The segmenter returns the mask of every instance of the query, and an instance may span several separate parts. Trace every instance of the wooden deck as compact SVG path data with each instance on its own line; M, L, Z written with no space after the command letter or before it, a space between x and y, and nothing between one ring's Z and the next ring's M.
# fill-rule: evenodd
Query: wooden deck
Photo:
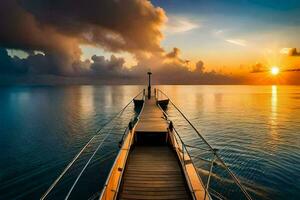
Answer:
M168 125L165 119L163 119L163 114L156 104L156 102L155 98L151 98L149 101L148 98L145 102L144 108L140 117L140 119L135 130L136 133L166 133Z
M127 166L124 173L123 182L120 189L119 199L147 199L151 200L162 199L191 199L184 176L182 172L176 156L173 150L168 146L135 146L129 156Z
M197 174L197 170L190 161L189 156L182 153L182 145L178 144L174 137L174 133L168 130L168 124L162 112L156 104L155 98L145 100L144 106L138 122L133 129L128 134L110 174L100 198L101 200L114 199L147 200L186 199L209 200L210 198L205 192L202 181Z
M129 155L121 184L119 195L119 199L147 199L151 200L162 199L191 199L190 193L187 185L185 181L185 177L181 169L179 161L175 152L170 146L166 144L165 135L166 137L168 124L164 118L162 112L158 107L154 98L146 101L138 123L135 130L135 134L143 138L148 141L154 139L148 144L142 144L138 143L133 148ZM163 140L159 142L156 137L158 137Z

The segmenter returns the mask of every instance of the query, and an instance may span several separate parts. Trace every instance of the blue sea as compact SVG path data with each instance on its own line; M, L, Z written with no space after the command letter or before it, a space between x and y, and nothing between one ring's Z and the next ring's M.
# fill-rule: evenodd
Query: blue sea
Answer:
M157 87L165 92L195 126L212 147L217 148L219 154L232 171L237 175L245 186L256 199L300 199L300 86L205 86L161 85ZM145 86L87 86L0 86L0 199L39 199L83 146L96 134L99 129L115 115L142 90ZM138 113L133 107L129 107L119 123L113 128L113 135L99 151L90 173L94 174L87 178L87 174L83 176L74 192L80 194L71 196L70 199L87 199L101 190L118 151L118 140L122 137L124 126ZM195 140L195 135L189 133L189 129L177 119L177 125L175 116L174 123L184 138L191 143Z

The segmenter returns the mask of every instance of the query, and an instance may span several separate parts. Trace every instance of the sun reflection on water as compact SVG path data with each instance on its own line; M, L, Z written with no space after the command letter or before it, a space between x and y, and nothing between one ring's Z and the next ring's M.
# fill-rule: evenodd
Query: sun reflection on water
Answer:
M272 85L271 90L271 106L270 121L270 125L271 141L273 148L275 147L276 143L277 140L278 142L278 131L277 114L277 103L278 105L277 89L278 89L276 85Z
M272 92L271 99L271 103L272 117L276 118L277 112L277 87L276 85L272 85Z
M87 118L94 114L95 107L94 104L94 87L90 86L83 86L81 87L80 88L80 109L81 117L83 118Z

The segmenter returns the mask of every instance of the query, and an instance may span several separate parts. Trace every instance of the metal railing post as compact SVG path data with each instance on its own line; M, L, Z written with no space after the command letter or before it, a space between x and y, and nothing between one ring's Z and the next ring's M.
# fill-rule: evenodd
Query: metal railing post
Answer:
M215 160L215 152L213 155L213 159L212 157L210 168L209 173L206 184L205 191L204 200L205 200L207 195L210 182L211 175L212 173L213 167Z
M183 162L185 168L186 167L185 164L185 159L184 150L184 146L183 142L181 142L182 146Z

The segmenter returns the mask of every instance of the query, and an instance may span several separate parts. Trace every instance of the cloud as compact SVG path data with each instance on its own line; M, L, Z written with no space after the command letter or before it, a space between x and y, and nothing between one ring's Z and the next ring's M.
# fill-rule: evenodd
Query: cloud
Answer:
M264 65L261 63L257 63L253 65L252 68L251 73L255 73L264 72L266 70Z
M58 73L65 75L71 73L72 73L70 66L77 58L81 53L81 52L77 44L78 40L74 38L63 35L57 32L54 27L41 25L35 18L34 16L29 13L24 9L15 1L2 0L0 4L0 14L1 12L0 25L1 29L0 34L0 46L5 48L18 49L23 50L30 54L32 54L33 51L38 50L46 53L53 58L52 61L58 62L53 66L60 66L56 69Z
M239 39L226 39L225 41L232 44L240 46L246 46L247 45L245 40Z
M52 77L68 78L81 78L85 80L105 80L109 81L128 80L142 80L148 70L152 68L156 82L179 84L190 83L218 83L224 81L224 83L233 81L232 77L214 72L204 72L204 62L194 63L180 57L180 48L175 48L170 52L166 52L160 45L163 38L161 30L167 19L166 15L163 9L153 6L149 0L124 0L120 1L104 0L95 0L74 2L67 0L54 1L46 0L1 0L0 5L1 16L0 21L0 75L13 75L31 77ZM90 60L84 61L80 60L82 53L79 45L91 45L112 53L112 56L108 59L100 55L93 55ZM178 18L169 20L169 30L175 32L185 32L200 27L186 19ZM129 69L124 66L125 60L113 54L125 52L132 54L137 61L136 65ZM6 49L22 50L28 53L28 58L9 57ZM195 66L195 70L191 70L191 66Z
M122 58L117 58L117 57L113 55L109 58L111 59L105 59L105 57L103 56L98 56L94 55L91 59L92 59L93 63L90 64L90 75L104 78L105 77L118 77L127 76L128 74L128 69L124 66L125 62L126 61Z
M54 58L48 55L39 54L29 55L28 58L21 59L17 57L10 57L5 49L0 49L0 62L2 79L4 75L13 75L11 81L15 79L15 75L29 75L28 79L24 79L24 76L19 76L14 82L18 82L54 84L56 79L59 84L70 83L82 83L86 84L97 83L127 83L125 84L134 83L144 83L146 74L150 67L153 74L153 81L157 84L199 84L203 83L210 84L233 83L237 81L235 77L219 74L213 71L208 72L204 72L204 63L201 61L197 61L195 70L191 70L187 67L190 63L180 58L179 49L175 48L170 52L164 55L160 54L149 57L145 57L135 66L129 69L124 66L125 61L123 58L119 58L113 55L108 60L103 56L92 56L91 60L79 61L72 65L74 73L71 80L68 76L51 76L56 74L57 62L53 61ZM5 80L5 76L0 82L1 83Z
M223 29L219 29L217 30L212 31L212 33L216 38L226 41L228 43L235 45L244 47L247 46L247 41L242 39L236 38L231 38L224 33L230 32L229 31L228 29L224 30Z
M22 59L16 56L10 57L7 52L6 49L0 48L0 70L1 74L39 74L39 75L43 74L64 75L66 68L64 67L66 62L64 56L60 57L60 55L54 54L43 54L39 53L35 54L31 54L26 58ZM75 61L71 66L68 66L73 69L71 70L73 74L67 73L71 76L79 73L81 65L76 65Z
M300 56L300 52L298 52L296 48L282 48L280 51L280 53L285 55L292 56Z
M124 0L120 1L102 0L78 1L75 3L68 0L55 1L49 0L23 0L22 6L26 9L44 25L53 26L62 34L72 37L79 38L81 42L85 42L99 45L111 51L118 51L123 50L132 52L137 50L146 51L161 51L160 42L163 36L160 30L166 19L165 13L161 8L155 7L149 1L139 0Z
M224 30L220 29L219 30L215 30L211 33L214 35L218 37L223 35L224 34Z
M12 59L8 54L6 50L2 48L0 48L0 74L9 74L13 73L14 74L22 73L24 72L24 68L23 70L21 66L20 68L18 64L17 63L17 59Z
M199 73L204 73L204 68L205 70L203 61L199 60L201 61L199 61L196 63L196 67L195 71Z
M168 18L168 21L166 25L165 30L168 33L180 33L187 32L200 27L200 25L192 22L188 19L180 17L172 16Z
M81 53L80 44L88 44L102 48L107 51L114 52L129 52L133 54L139 54L142 52L163 52L160 43L163 36L160 30L166 20L166 16L164 12L161 8L154 7L149 1L141 0L124 0L120 1L102 0L81 1L76 3L66 0L57 1L43 0L24 0L20 1L12 0L4 0L0 2L0 11L1 15L0 22L0 47L21 50L31 53L38 50L46 55L32 56L28 58L28 63L32 72L48 72L52 74L68 76L77 75L78 71L86 69L78 69L80 61ZM47 69L51 63L52 69Z
M180 49L175 47L172 51L167 53L163 55L159 54L149 57L145 57L139 60L139 63L131 69L131 73L139 76L140 77L144 77L149 69L150 68L153 73L152 77L153 81L157 84L221 84L221 83L225 84L236 83L240 81L235 77L228 75L218 73L214 71L204 71L204 63L200 60L196 63L180 58ZM194 70L189 66L195 66Z
M124 0L120 1L102 0L80 1L76 3L66 0L59 1L41 0L22 0L20 4L15 0L1 0L0 11L2 15L0 21L1 28L0 39L0 44L2 47L26 50L40 50L44 52L53 51L57 51L77 58L80 53L79 43L85 43L99 46L110 51L127 51L131 52L140 51L161 51L160 42L163 36L160 30L166 19L164 11L160 8L155 8L149 1L137 0Z
M175 47L175 48L172 49L174 50L166 54L166 57L169 58L178 58L180 54L180 49Z

